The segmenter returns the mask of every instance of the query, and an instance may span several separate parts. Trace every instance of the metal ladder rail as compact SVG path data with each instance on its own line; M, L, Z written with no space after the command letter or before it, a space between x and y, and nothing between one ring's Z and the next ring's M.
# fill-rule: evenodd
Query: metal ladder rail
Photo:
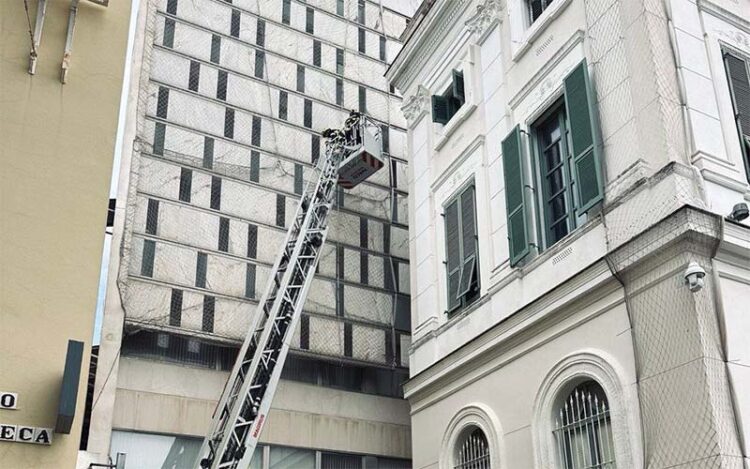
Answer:
M223 440L217 451L218 461L214 460L214 468L236 468L241 460L246 460L248 465L265 417L258 420L254 434L255 438L250 438L249 445L247 440L259 414L261 404L265 401L269 407L276 387L269 386L275 369L280 377L281 367L275 367L279 362L281 348L292 318L300 313L305 299L301 294L305 284L311 282L315 272L310 270L310 266L316 264L327 224L327 218L334 195L337 177L338 161L341 155L333 151L326 155L326 164L316 186L315 192L303 225L299 241L289 262L293 267L285 275L279 290L281 294L273 308L275 313L267 322L259 343L263 345L254 358L251 367L251 380L243 384L242 401L237 402L229 418L232 426L227 435L223 435Z
M248 386L246 382L247 371L254 367L252 357L256 355L259 336L260 331L266 329L272 315L268 314L276 308L270 305L277 303L281 275L291 263L293 255L289 250L301 243L297 242L303 225L302 221L307 219L307 209L314 207L314 198L322 180L335 181L336 163L330 156L334 153L333 149L329 148L321 166L319 164L320 174L317 184L308 184L308 188L305 192L308 207L301 203L295 217L295 221L288 234L284 250L277 260L273 272L276 272L269 279L269 285L262 301L265 323L264 327L256 327L261 314L256 315L253 326L240 352L242 359L236 362L231 378L226 386L221 400L215 414L211 432L201 448L201 456L208 455L210 460L215 464L218 456L227 449L225 434L233 409L238 408L237 401L238 396L247 396ZM313 191L308 190L312 185ZM245 426L250 423L244 422Z
M279 284L278 273L286 270L286 265L295 245L306 211L304 204L300 204L294 218L294 222L288 231L282 246L286 249L277 258L272 269L276 274L269 276L265 292L258 305L257 312L251 318L246 337L239 351L238 356L229 378L223 389L222 395L215 409L211 427L207 437L204 441L199 454L201 458L208 456L213 460L214 452L214 443L226 425L228 414L243 382L251 360L257 348L257 340L264 328L277 293ZM309 188L316 186L310 183L302 197L308 196L308 201L313 193ZM317 172L323 174L320 165L315 168ZM244 356L244 361L238 358Z

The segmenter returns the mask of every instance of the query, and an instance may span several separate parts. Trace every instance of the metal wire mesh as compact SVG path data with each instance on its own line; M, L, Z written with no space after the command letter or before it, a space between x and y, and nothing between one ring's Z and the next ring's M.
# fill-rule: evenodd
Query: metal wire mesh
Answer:
M303 354L390 368L407 367L406 352L410 341L407 206L404 120L399 110L400 97L389 91L377 47L368 45L367 57L356 52L357 7L346 1L342 19L336 18L338 3L330 0L309 1L307 7L293 1L288 25L283 15L281 1L155 0L148 3L145 49L138 101L138 118L119 287L130 335L153 330L231 346L242 340L302 191L314 176L315 161L323 154L321 130L341 126L350 108L356 109L363 89L368 114L388 128L386 167L352 191L341 191L321 263L305 306L305 318L294 334L293 348ZM368 3L365 19L368 42L387 35L391 58L399 46L396 39L405 26L405 18ZM195 359L211 347L164 347L164 355L194 363L216 363L215 358ZM303 34L306 7L314 9L314 36ZM140 343L152 349L144 335L144 342L129 337L130 349ZM344 51L344 66L337 65L338 50ZM179 306L173 301L174 291L180 291Z

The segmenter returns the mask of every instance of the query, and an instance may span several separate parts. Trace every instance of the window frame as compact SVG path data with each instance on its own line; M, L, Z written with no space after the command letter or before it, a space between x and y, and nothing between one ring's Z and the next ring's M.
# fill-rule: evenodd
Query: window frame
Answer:
M442 93L432 96L432 122L447 126L466 104L466 92L464 72L463 69L452 69L450 82L444 89ZM445 106L447 107L447 115L444 119L436 115L435 111L436 101L439 101L441 98L446 100ZM456 80L460 78L460 85Z
M740 116L738 112L734 87L729 71L729 67L727 61L727 56L731 56L739 60L744 61L746 73L750 83L750 54L724 44L721 44L720 48L722 65L730 101L730 109L732 113L733 122L732 122L736 138L739 142L740 150L740 157L745 170L746 181L750 182L750 135L744 136ZM750 121L750 116L747 117Z
M445 313L450 317L454 316L476 302L481 296L481 273L479 263L479 237L477 217L477 192L475 180L472 178L464 183L449 197L444 201L442 208L444 248L445 282L446 294L445 298L446 302ZM466 257L464 252L463 217L461 204L462 198L469 190L473 188L473 207L474 213L473 217L475 244L472 266L472 274L474 278L467 287L466 291L457 295L458 303L451 308L450 295L450 277L453 271L449 271L450 267L448 263L448 222L446 214L448 209L452 204L456 203L459 242L458 252L458 284L456 288L460 289Z

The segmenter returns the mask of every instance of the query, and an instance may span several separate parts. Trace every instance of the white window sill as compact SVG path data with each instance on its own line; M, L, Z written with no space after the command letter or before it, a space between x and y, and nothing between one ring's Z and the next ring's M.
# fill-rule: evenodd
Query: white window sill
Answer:
M520 44L513 52L511 58L513 62L518 62L521 58L530 48L532 44L546 29L552 21L558 17L571 2L573 0L555 0L532 25L525 30L523 35L518 43Z
M437 140L433 149L436 151L440 150L462 122L466 120L472 113L475 109L476 105L472 103L465 103L451 119L448 123L443 126L440 132Z

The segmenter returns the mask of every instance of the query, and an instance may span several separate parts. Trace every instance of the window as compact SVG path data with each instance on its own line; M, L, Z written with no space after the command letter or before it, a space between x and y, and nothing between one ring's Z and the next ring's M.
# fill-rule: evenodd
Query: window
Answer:
M154 135L153 152L156 155L163 155L165 139L166 127L164 123L157 122L155 125Z
M214 34L212 37L210 56L210 61L217 64L220 62L221 42L221 37Z
M224 132L224 136L228 138L233 138L234 132L234 121L235 113L234 109L230 108L226 108L225 113Z
M353 331L352 324L348 322L344 324L344 355L347 357L353 357Z
M484 432L479 427L470 427L465 433L465 435L456 442L453 469L490 469L490 454L488 441Z
M290 16L291 0L283 0L282 3L282 23L285 24L289 25L290 23Z
M446 204L444 214L446 245L447 297L448 313L453 312L471 303L479 297L479 271L477 237L475 214L475 189L473 184L465 188L453 199Z
M180 201L186 202L190 203L191 199L192 174L192 170L184 168L181 168L179 188L179 192L178 197Z
M262 128L262 123L260 117L255 115L252 117L252 121L251 128L252 126L251 144L255 146L261 146Z
M256 38L256 43L258 46L265 47L265 21L259 18L257 21Z
M308 99L304 99L304 108L303 125L308 128L312 128L312 101Z
M285 227L285 197L281 194L277 194L276 205L276 225L281 227Z
M170 18L165 18L165 22L163 36L163 45L168 48L173 48L174 42L175 27L175 23L174 19Z
M313 40L313 65L317 66L321 66L321 42L317 40Z
M256 265L248 263L246 267L246 273L245 298L255 298L255 292L256 270Z
M750 61L742 58L734 54L724 51L724 61L729 83L738 134L740 140L740 144L747 176L750 182Z
M286 121L288 113L288 93L283 90L279 92L279 102L278 117Z
M358 0L358 21L359 23L364 25L365 23L365 0Z
M214 143L214 139L209 137L204 137L203 162L203 167L209 169L213 168Z
M153 272L155 253L155 241L151 240L144 240L142 259L141 270L141 275L145 277L153 277Z
M344 75L344 49L338 48L336 48L336 73L340 75Z
M258 226L253 224L248 224L247 252L247 258L256 258L257 254L258 236Z
M147 206L147 211L145 231L148 234L157 235L158 219L159 205L159 201L154 199L148 199Z
M238 38L240 34L240 14L241 16L240 10L232 9L230 27L230 35Z
M558 451L559 466L566 469L614 469L616 465L609 406L606 394L600 385L594 381L588 380L575 387L557 406L553 433Z
M255 50L255 61L254 74L256 78L263 78L264 74L264 70L265 54L262 50Z
M564 97L561 103L552 106L530 129L535 165L534 186L538 188L535 201L539 206L540 217L538 233L541 237L538 248L548 248L565 236L586 219L586 213L603 199L601 172L598 151L594 139L594 129L591 93L585 60L564 79ZM521 131L518 125L502 142L510 258L510 265L515 265L530 252L528 205L532 202L525 188L533 177L525 174L522 153Z
M228 76L227 72L223 70L218 70L217 84L216 97L221 100L226 101L227 92Z
M218 246L218 250L224 252L228 252L229 242L230 220L225 217L220 217L219 222Z
M250 172L250 181L258 183L259 182L260 160L260 155L258 151L253 150L251 151Z
M442 95L432 95L432 117L434 123L446 124L454 116L465 102L465 95L463 73L453 69L451 84Z
M170 14L175 15L177 14L177 9L178 1L176 0L168 0L167 3L166 12Z
M313 34L314 32L314 11L312 8L308 7L307 9L306 7L306 24L305 31L308 33Z
M529 24L535 22L543 12L545 10L552 4L553 0L526 0L528 9L529 20Z
M158 95L157 99L156 116L162 118L167 118L168 107L169 97L169 89L164 87L159 87Z
M361 53L366 53L366 31L362 28L358 28L358 51Z
M196 269L195 286L201 288L206 288L207 259L207 253L197 252Z
M389 126L386 124L381 124L381 144L383 153L390 153L390 143ZM391 160L392 164L395 163L395 160ZM393 172L393 176L395 177L395 172Z
M295 164L294 181L294 190L295 194L301 195L303 191L303 166L300 164Z
M386 46L387 42L385 36L380 36L379 41L380 46L379 51L379 57L381 61L386 61Z
M336 7L337 15L342 16L345 14L344 7L344 0L337 0L336 5Z
M210 195L210 208L216 210L220 210L221 206L221 191L222 181L220 177L212 176L211 180Z
M309 316L303 313L300 318L300 349L309 350L310 324Z
M214 330L215 299L215 297L211 296L204 296L203 307L202 326L202 330L206 332L213 332Z
M359 104L359 111L364 114L367 113L366 94L366 88L362 86L359 86L358 95L359 101L358 106Z
M200 67L200 63L196 61L190 61L189 75L188 86L189 90L197 92L199 87Z
M182 290L176 289L172 289L171 294L169 323L171 326L175 326L179 327L181 324L181 318L183 298L183 294Z
M343 104L343 95L344 91L343 86L343 80L337 77L336 82L336 104L340 106L344 105Z
M302 92L306 91L305 90L305 68L301 65L297 65L297 91Z
M311 135L311 161L314 165L320 157L320 137L316 135Z

